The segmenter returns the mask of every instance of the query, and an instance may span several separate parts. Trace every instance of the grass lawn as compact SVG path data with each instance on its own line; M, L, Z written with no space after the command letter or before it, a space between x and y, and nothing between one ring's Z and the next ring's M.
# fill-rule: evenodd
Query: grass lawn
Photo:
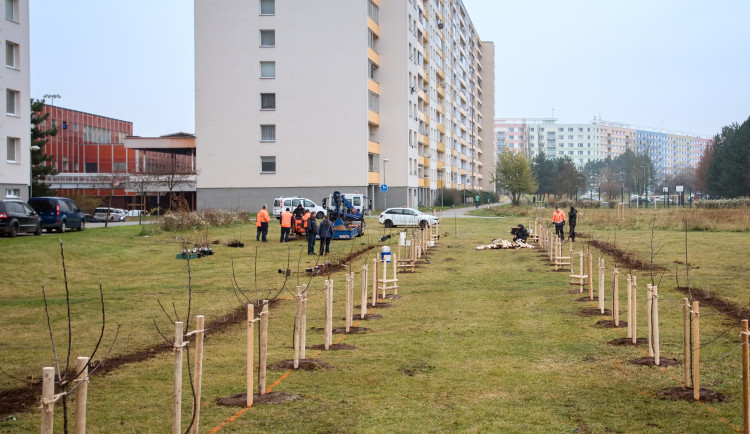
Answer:
M647 355L645 346L613 346L607 342L625 336L625 329L592 327L601 317L579 316L579 310L597 305L568 292L568 272L555 272L538 249L476 251L475 247L500 237L509 239L508 229L525 218L515 214L493 219L459 218L442 225L440 241L414 273L399 274L399 298L388 307L370 310L383 318L360 323L368 332L343 336L340 341L356 349L307 353L334 368L289 373L272 391L301 395L303 399L272 405L257 405L225 424L219 432L431 432L454 431L487 432L729 432L743 425L738 321L707 308L702 309L701 386L729 395L730 401L710 404L656 399L656 391L681 385L682 366L663 368L632 365L629 360ZM184 239L195 240L202 234L149 231L145 238L137 225L55 235L0 240L0 258L6 270L0 292L0 368L16 377L38 379L42 367L54 365L40 287L45 286L59 356L65 361L67 337L66 309L59 240L63 239L71 301L73 357L90 353L100 330L99 281L104 291L107 324L104 342L108 347L119 323L120 333L110 355L116 357L160 343L154 320L168 337L174 332L157 299L173 317L175 309L183 320L187 306L187 261L175 259ZM310 282L307 345L323 344L323 275L309 279L303 271L319 258L306 255L305 242L277 243L278 226L272 221L268 244L254 243L254 224L209 230L210 240L232 240L241 228L244 249L213 245L216 255L190 261L192 289L191 326L197 313L214 323L241 306L233 288L233 280L254 299L279 294L270 314L269 365L292 358L293 285ZM172 352L164 352L138 363L126 364L105 375L93 375L89 387L88 432L165 432L171 428ZM746 232L729 229L687 232L691 287L706 290L740 307L748 305L746 253L750 246ZM214 334L209 327L205 345L201 432L208 432L242 409L216 405L216 399L244 391L245 328L242 322ZM670 215L654 230L653 243L661 249L653 262L667 270L654 275L660 291L661 357L682 360L682 294L673 288L685 285L685 233L678 228L679 216ZM616 221L614 209L585 213L577 228L589 238L580 238L574 247L579 250L594 236L642 259L649 259L651 239L650 215L630 214L624 223ZM350 241L333 241L326 261L335 262L369 246L377 246L355 258L355 305L359 305L360 269L380 250L378 237L386 233L373 218L364 237ZM0 417L0 432L37 432L40 426L37 408ZM335 281L334 327L344 326L344 273L330 275ZM650 278L648 271L633 271L639 277L638 336L646 337L645 285ZM626 316L625 274L620 272L621 319ZM610 300L612 257L606 257L607 308ZM2 376L0 389L19 387L21 382ZM183 398L183 428L190 416L190 396ZM269 387L287 371L268 371ZM386 242L396 252L397 229ZM290 282L277 270L291 268ZM61 431L62 417L56 417L56 431Z

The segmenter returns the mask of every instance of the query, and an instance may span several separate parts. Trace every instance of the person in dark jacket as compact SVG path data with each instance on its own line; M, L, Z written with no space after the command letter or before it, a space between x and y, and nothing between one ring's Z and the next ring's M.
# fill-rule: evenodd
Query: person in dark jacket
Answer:
M515 232L514 242L521 241L525 243L526 243L527 239L529 235L528 231L522 224L518 224L517 228Z
M318 230L318 226L316 221L315 214L311 213L310 214L307 220L306 234L308 243L308 255L315 255L315 241Z
M569 232L569 237L573 243L575 241L575 228L577 220L577 214L578 212L572 205L569 210L568 216Z
M329 218L327 214L322 221L319 226L318 233L320 240L320 255L329 255L329 245L333 235L333 224Z

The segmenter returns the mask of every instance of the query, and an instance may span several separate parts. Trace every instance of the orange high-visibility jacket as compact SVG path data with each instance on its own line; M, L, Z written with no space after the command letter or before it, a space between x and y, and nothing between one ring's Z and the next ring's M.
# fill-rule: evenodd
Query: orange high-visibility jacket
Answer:
M270 218L269 214L266 209L262 209L257 213L256 222L256 227L260 227L262 222L270 222Z
M281 227L284 228L290 228L292 224L292 220L293 214L290 212L285 210L285 211L281 213Z
M553 223L560 223L565 221L565 213L560 209L561 210L556 210L553 214L552 219Z
M303 216L302 218L303 222L303 228L306 229L307 227L307 222L309 218L311 213L310 212L306 212Z

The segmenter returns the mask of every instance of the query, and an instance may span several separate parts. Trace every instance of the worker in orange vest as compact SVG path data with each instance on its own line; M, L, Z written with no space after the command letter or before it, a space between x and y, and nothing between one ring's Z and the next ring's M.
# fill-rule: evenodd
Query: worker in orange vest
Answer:
M304 215L301 218L302 222L302 227L305 232L307 232L307 223L309 218L311 214L309 210L310 209L305 209Z
M556 236L560 236L560 240L564 240L564 235L565 213L556 205L555 210L552 216L552 221L555 226Z
M268 224L270 222L270 218L269 214L267 210L267 205L263 205L262 209L257 213L256 220L257 233L256 236L256 241L260 240L262 234L262 242L267 242Z
M288 242L289 235L291 230L293 214L291 213L289 208L286 208L284 212L281 213L281 235L280 242Z

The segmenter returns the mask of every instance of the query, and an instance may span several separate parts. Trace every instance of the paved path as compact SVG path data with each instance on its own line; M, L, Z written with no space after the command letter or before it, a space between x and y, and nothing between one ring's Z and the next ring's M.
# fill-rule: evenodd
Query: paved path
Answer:
M501 216L473 216L468 213L478 208L474 207L462 207L460 208L455 208L443 210L441 216L444 219L452 219L456 217L461 218L484 218L488 219L505 218ZM510 200L506 198L505 200L497 203L485 204L480 205L480 208L485 208L498 206L503 205L510 203Z

